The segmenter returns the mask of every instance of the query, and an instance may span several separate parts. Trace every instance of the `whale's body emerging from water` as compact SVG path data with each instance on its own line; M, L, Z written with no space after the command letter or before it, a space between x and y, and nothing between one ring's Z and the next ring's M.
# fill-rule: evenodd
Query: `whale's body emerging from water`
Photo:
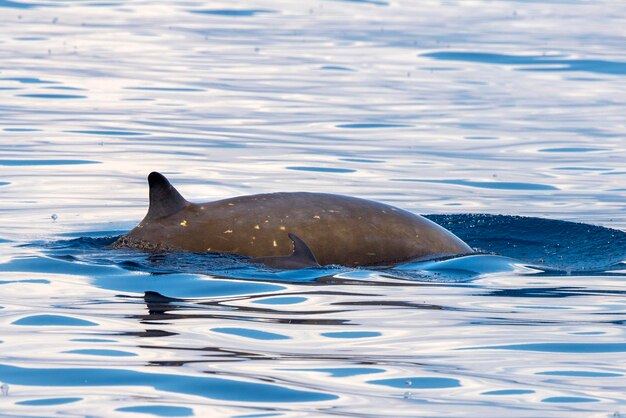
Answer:
M146 250L165 251L219 252L254 257L251 261L279 268L295 268L332 264L348 266L389 265L426 257L469 253L473 250L460 239L442 227L418 215L384 204L357 198L330 194L301 192L262 194L238 197L212 202L195 204L185 200L163 175L153 172L148 177L150 189L150 206L147 215L136 227L113 244L114 247L132 247Z

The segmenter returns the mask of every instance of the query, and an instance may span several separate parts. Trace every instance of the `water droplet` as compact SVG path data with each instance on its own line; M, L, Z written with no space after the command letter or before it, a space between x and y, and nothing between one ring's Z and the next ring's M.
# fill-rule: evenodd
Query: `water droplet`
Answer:
M0 386L0 391L3 396L8 396L9 392L9 386L8 384L3 382Z
M54 213L50 216L53 222L56 222L57 218L58 220L58 215Z

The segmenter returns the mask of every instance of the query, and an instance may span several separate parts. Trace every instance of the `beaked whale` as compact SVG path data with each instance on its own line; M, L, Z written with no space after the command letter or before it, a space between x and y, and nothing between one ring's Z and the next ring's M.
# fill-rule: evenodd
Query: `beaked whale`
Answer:
M161 173L153 172L148 176L149 188L149 209L147 215L135 228L111 245L115 248L129 247L152 251L188 251L200 253L213 252L234 254L251 257L249 261L275 268L288 269L325 265L362 266L391 265L422 258L472 253L472 249L460 239L444 228L423 217L389 205L363 199L333 194L303 192L262 194L236 197L207 203L189 203Z

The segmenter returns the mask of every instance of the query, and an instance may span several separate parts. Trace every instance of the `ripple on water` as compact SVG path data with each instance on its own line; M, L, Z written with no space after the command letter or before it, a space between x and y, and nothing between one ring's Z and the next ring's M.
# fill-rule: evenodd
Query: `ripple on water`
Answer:
M560 269L566 272L581 271L602 271L615 265L626 258L626 233L622 231L585 224L549 219L526 217L478 214L466 215L427 215L427 217L460 237L472 247L526 262L536 267ZM492 260L482 267L478 266L478 271L485 271L491 266L497 265L496 260ZM465 260L457 262L464 264ZM496 268L502 269L504 265Z
M117 342L117 340L108 339L94 338L75 338L77 339L72 339L69 341L80 342L99 343L107 343L111 342L112 343Z
M144 91L167 92L203 92L207 90L198 88L176 87L127 87L124 89L131 90Z
M71 130L63 132L72 133L92 135L115 136L136 136L149 135L143 132L115 130Z
M459 179L440 180L432 179L404 179L400 178L398 179L391 179L391 181L408 182L435 183L457 185L476 188L503 190L531 190L540 191L559 190L556 186L535 183L513 182L508 182L478 181L474 181Z
M389 4L388 2L380 0L335 0L333 1L337 1L349 3L357 3L370 5L381 6L388 6Z
M559 148L551 148L539 149L538 152L555 153L584 153L602 151L607 151L607 149L602 148L580 147L561 147Z
M620 377L624 374L603 372L585 371L546 371L544 372L539 372L535 374L539 375L558 376L581 377Z
M29 326L97 326L98 324L93 322L73 317L58 315L35 315L27 316L13 322L12 325Z
M349 124L342 124L336 125L337 128L350 129L373 129L394 128L402 128L411 127L412 125L405 124L383 123L353 123Z
M63 351L63 353L70 354L76 354L94 356L117 357L134 357L138 354L130 352L118 350L104 349L78 349L76 350Z
M301 166L290 166L285 168L289 170L300 171L306 171L326 173L352 173L358 170L353 169L326 167Z
M94 164L100 164L100 161L86 160L79 160L75 159L69 160L56 159L36 160L8 160L0 160L0 166L39 166L62 165L71 165Z
M31 98L46 99L58 100L75 99L85 99L88 97L83 95L60 94L38 94L35 93L31 94L18 94L17 97Z
M0 78L0 80L13 81L23 84L58 84L58 82L46 80L43 80L39 78L33 77L12 77L10 78Z
M40 386L43 381L50 387L127 386L147 386L163 391L230 401L251 402L316 402L337 399L337 395L294 389L267 383L258 383L213 377L152 373L121 369L107 368L29 368L0 364L0 381L10 384L28 386Z
M16 2L9 0L0 0L0 8L8 8L23 9L27 9L36 7L37 5L30 3L26 3Z
M372 374L383 373L387 370L380 368L352 367L347 367L343 368L324 368L302 369L288 369L294 371L305 371L318 372L327 374L331 377L336 378L343 378L363 375Z
M323 70L333 71L337 71L354 72L355 70L348 67L341 66L327 65L328 66L323 66L319 68Z
M212 328L211 331L219 333L237 336L251 339L260 340L281 340L290 339L290 337L283 335L270 332L262 331L246 328L238 328L232 327L230 328Z
M177 417L194 416L193 408L175 406L163 405L147 405L145 406L133 406L117 408L116 411L123 412L139 413L143 414L147 414L155 416L170 417Z
M514 389L505 389L501 390L489 391L481 393L481 395L495 395L499 396L510 395L519 395L532 394L536 392L534 390Z
M305 297L273 297L271 298L266 298L255 300L252 302L256 304L279 305L285 305L298 304L309 300Z
M260 15L269 14L273 14L277 12L269 9L206 9L204 10L192 10L189 12L196 14L210 15L228 17L254 17Z
M626 352L626 343L614 342L616 343L539 343L521 344L499 345L493 346L473 347L459 348L455 350L503 350L528 351L558 353L573 353L584 354L609 353Z
M461 387L459 379L435 377L409 377L407 378L396 378L379 380L367 381L371 384L380 385L396 388L409 389L442 389L446 388Z
M367 163L371 163L375 164L380 163L384 163L387 161L383 160L366 159L360 158L341 158L338 160L348 162Z
M351 339L370 338L377 337L383 334L379 332L357 331L342 331L338 332L330 332L322 333L319 335L330 338L345 339Z
M582 403L599 402L598 399L582 397L567 397L564 396L560 397L552 397L543 399L542 402L549 403Z
M21 280L0 280L0 285L12 284L17 283L40 284L48 284L52 283L48 280L44 279L25 279ZM0 239L0 244L4 241Z
M16 402L17 405L36 406L46 406L67 404L77 402L82 400L84 398L72 397L68 397L66 398L51 398L39 399L20 401Z
M170 274L157 276L147 275L126 276L104 276L96 279L94 285L103 289L128 292L142 295L146 290L164 295L181 298L190 297L195 298L252 294L257 295L279 291L286 288L277 284L248 281L240 281L213 279L208 280L193 274Z
M480 52L445 51L438 51L429 53L421 54L421 56L438 60L446 60L488 64L521 66L524 71L579 71L596 73L600 74L621 75L626 74L626 62L603 60L594 60L567 58L563 55L518 55Z

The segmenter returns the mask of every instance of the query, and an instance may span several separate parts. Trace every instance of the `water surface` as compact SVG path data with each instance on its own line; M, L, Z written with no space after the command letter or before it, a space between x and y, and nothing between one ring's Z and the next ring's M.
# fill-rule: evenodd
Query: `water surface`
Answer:
M626 414L624 353L626 189L626 110L625 5L612 1L375 1L371 0L166 2L123 1L0 0L0 321L1 414L12 416L351 416L614 417ZM147 173L163 171L189 200L202 201L271 191L318 191L370 198L425 215L461 236L481 254L377 269L326 268L277 272L250 265L233 255L155 254L107 249L107 245L134 226L147 210Z

